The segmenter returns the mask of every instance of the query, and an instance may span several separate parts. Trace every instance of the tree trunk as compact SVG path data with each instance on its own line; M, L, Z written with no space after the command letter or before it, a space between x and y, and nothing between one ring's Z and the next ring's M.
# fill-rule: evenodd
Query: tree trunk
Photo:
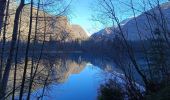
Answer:
M8 56L6 65L5 70L3 76L2 83L1 87L2 85L1 90L2 92L0 98L4 97L5 95L6 88L8 83L9 73L10 73L11 65L12 60L15 48L15 46L17 39L18 28L19 18L21 12L24 6L24 0L21 0L20 4L17 9L16 12L14 22L13 32L12 37L10 48L9 56Z
M17 45L16 43L17 47L16 45L15 59L15 63L14 74L13 87L12 96L12 100L15 100L15 96L16 84L17 68L18 66L17 65L18 53L20 40L21 28L21 20L22 22L21 18L22 14L20 16L19 29L18 36Z
M4 14L6 6L6 1L8 0L0 0L0 34L1 36L1 32L3 25Z
M33 52L32 56L33 54L32 59L32 65L31 69L30 80L28 93L27 100L30 100L30 98L32 86L34 79L35 76L33 75L34 61L34 52L36 43L37 35L36 37L37 33L38 21L39 15L40 1L41 0L38 0L38 6L36 16L35 30L34 43L33 48ZM41 55L40 54L40 56L41 56ZM39 63L39 62L38 61L38 63ZM37 68L36 67L36 69L37 69ZM36 71L35 72L36 74Z
M3 40L1 52L1 58L0 71L0 84L2 80L2 74L3 64L3 60L4 56L3 58L5 45L6 39L6 31L7 25L6 27L7 24L8 16L9 4L10 0L8 0L7 5L6 11L4 24L3 33Z
M24 89L26 75L28 64L28 56L30 45L31 36L32 28L32 19L33 13L32 15L33 9L33 0L31 0L30 14L30 18L29 29L28 37L26 50L25 57L25 62L23 76L21 85L20 94L19 100L22 100Z

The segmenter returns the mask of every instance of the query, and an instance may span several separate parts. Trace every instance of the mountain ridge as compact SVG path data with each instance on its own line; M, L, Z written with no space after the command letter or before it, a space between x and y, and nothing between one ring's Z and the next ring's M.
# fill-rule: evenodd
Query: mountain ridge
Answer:
M167 30L169 34L170 30L170 2L168 2L160 5L161 10L160 12L159 6L154 7L154 8L147 11L135 17L129 18L124 20L120 23L123 33L128 40L135 40L133 41L140 40L144 40L150 38L151 34L158 28L162 32L163 30L161 26L166 26L166 30ZM89 38L96 40L102 40L101 38L102 36L104 40L112 40L116 34L120 34L118 33L120 32L118 27L113 26L113 27L110 28L112 31L110 35L108 37L108 32L104 30L108 29L106 28L100 31L95 33ZM162 15L164 16L165 22L162 22ZM141 37L139 35L140 33Z
M44 12L41 10L39 11L38 28L37 39L38 41L42 41L43 39L43 34L44 30L43 27L45 27L44 18L43 18L45 14L46 18L46 37L45 41L49 41L51 36L55 41L66 41L64 40L74 41L78 39L80 40L84 40L84 39L88 38L88 36L86 32L84 30L80 25L74 25L70 24L70 23L67 17L65 16L57 16L46 13L48 12ZM23 12L21 18L21 29L20 29L22 33L21 34L21 41L23 41L27 40L27 36L29 28L30 13L29 6L28 4L27 6L25 6L22 12ZM14 23L14 18L16 10L17 5L11 5L9 9L9 15L7 28L7 32L6 37L10 37L6 39L8 40L6 41L10 41L12 36L12 32ZM35 34L35 25L36 21L35 21L37 10L36 8L33 8L33 13L32 30L31 39L33 39ZM80 32L76 31L79 30ZM76 30L73 29L78 29Z

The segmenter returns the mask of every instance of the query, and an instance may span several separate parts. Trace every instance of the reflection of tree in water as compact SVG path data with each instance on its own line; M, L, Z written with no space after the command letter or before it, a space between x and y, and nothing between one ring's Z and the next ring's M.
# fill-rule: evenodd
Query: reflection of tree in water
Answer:
M32 84L32 92L38 89L43 88L43 91L46 91L46 88L48 91L48 85L51 84L57 84L65 82L71 74L76 74L80 73L86 66L88 62L89 63L96 65L94 66L101 66L102 69L107 70L111 70L113 63L108 60L109 59L99 58L94 56L84 55L86 54L80 55L75 55L73 56L68 54L62 55L56 55L56 57L53 56L56 54L53 54L46 56L46 54L44 54L42 59L39 61L38 68L37 65L37 60L39 59L34 59L33 76L35 77L30 77L30 74L32 65L31 58L29 58L25 84L24 90L24 94L27 94L28 92L31 78L33 79ZM16 96L19 95L20 88L20 84L22 80L23 66L24 62L23 62L22 58L19 59L18 66L16 80L16 89L15 94ZM8 87L8 90L9 96L12 91L13 85L13 77L14 69L11 69ZM45 93L46 96L48 93L47 91L47 94Z

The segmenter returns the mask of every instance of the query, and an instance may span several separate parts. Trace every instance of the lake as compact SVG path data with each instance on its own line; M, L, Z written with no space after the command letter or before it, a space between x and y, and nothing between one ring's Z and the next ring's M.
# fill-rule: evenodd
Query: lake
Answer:
M66 54L58 55L52 54L51 56L45 57L45 55L40 64L41 65L38 69L37 74L34 79L34 83L32 87L33 90L31 94L31 100L36 100L40 99L45 100L97 100L98 90L101 84L105 82L105 81L109 78L105 76L111 72L116 71L117 73L121 73L121 72L118 68L114 67L114 63L110 58L106 57L99 56L95 56L84 54ZM29 78L28 79L27 83L25 83L25 91L24 95L26 100L28 90L27 89ZM17 72L18 76L18 80L22 79L19 74L20 73L22 72L22 67L18 73ZM16 99L18 98L17 96L19 92L20 88L18 88L18 92L16 92ZM27 69L28 73L30 73L30 68ZM19 62L22 62L21 58ZM17 83L19 84L19 80Z
M45 91L43 99L46 100L48 99L53 100L96 100L97 94L97 90L104 79L104 77L98 77L103 75L99 75L102 74L103 70L99 68L98 67L93 65L87 64L80 72L76 73L71 73L66 80L62 83L58 84L54 82L54 83L49 85ZM33 100L34 100L38 99L36 98L41 96L43 89L40 89L35 92L33 92L32 99Z

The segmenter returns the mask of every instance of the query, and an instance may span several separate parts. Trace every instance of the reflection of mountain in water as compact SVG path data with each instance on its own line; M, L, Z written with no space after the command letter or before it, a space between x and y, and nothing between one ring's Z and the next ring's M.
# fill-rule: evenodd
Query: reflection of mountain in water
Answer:
M58 59L53 65L54 67L52 69L51 78L56 79L58 79L57 82L65 82L71 74L75 74L79 73L83 70L87 63L85 61L77 62L69 59L65 59L65 58L63 59Z
M51 75L52 78L53 76L53 79L57 79L57 82L62 82L66 81L71 74L77 74L81 72L86 66L87 64L91 64L95 66L97 66L106 71L112 71L113 69L113 65L114 65L113 61L112 61L108 58L104 57L92 56L84 54L72 54L68 55L64 55L66 56L60 55L58 55L56 59L54 60L56 61L50 61L53 62L53 67Z
M71 74L77 74L81 72L86 66L87 64L91 64L95 66L97 66L106 71L108 71L117 70L114 68L113 70L113 67L114 63L109 59L105 57L101 57L84 54L51 54L51 57L50 54L47 56L44 55L40 62L38 69L36 73L37 73L34 79L33 90L34 90L43 86L47 78L48 80L48 84L53 83L62 83L66 81ZM17 76L17 87L21 86L20 85L22 77L23 71L24 62L22 59L24 58L20 58L18 65ZM29 82L30 76L32 62L31 64L31 58L28 60L30 60L28 66L29 64L27 71L27 76L26 80L25 87L28 87L29 86ZM10 73L9 83L8 90L11 90L13 85L13 81L14 69L12 69ZM35 72L36 65L35 63L34 66L34 70ZM17 89L18 92L20 88ZM26 89L28 88L24 88Z

